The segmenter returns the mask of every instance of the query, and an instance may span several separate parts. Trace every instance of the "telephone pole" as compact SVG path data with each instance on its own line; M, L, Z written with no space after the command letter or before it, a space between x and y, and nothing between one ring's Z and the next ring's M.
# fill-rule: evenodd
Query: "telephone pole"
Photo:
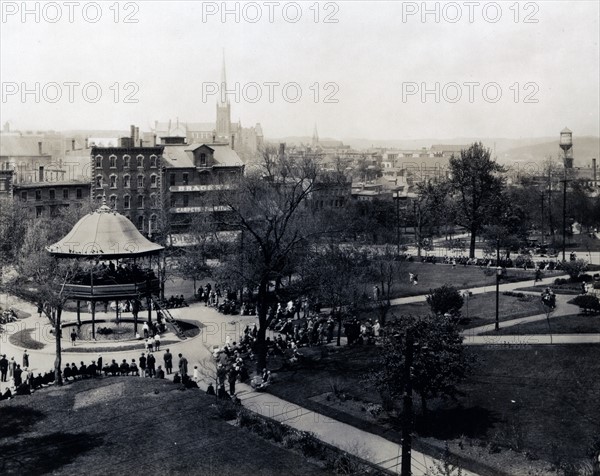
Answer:
M401 443L402 447L401 468L401 476L411 476L411 456L413 415L412 396L411 367L412 367L414 342L411 330L406 330L405 347L404 386L403 407L402 430L402 436Z

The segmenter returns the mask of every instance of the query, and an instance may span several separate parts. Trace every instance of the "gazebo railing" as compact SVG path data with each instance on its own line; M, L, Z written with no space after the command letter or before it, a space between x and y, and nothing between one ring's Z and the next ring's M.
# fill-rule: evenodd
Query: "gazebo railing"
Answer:
M140 282L123 284L97 285L65 284L64 289L64 293L72 298L77 298L85 300L97 300L123 298L132 298L138 296L145 296L151 294L160 288L159 279L152 279Z

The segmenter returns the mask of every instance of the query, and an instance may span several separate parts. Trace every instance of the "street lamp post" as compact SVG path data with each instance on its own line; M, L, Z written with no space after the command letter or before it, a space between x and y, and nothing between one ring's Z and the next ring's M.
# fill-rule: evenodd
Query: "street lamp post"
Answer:
M498 331L499 329L499 286L500 278L502 274L502 269L499 265L496 268L496 292L495 315L495 330Z

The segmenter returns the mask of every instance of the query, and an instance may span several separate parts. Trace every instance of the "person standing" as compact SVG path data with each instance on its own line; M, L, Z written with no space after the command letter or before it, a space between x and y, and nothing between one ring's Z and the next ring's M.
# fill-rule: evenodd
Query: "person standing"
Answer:
M75 330L76 329L73 329L70 334L71 342L72 346L75 346L76 338L77 338L77 334Z
M166 372L168 375L172 373L172 354L171 354L169 349L167 349L163 357L165 366Z
M147 360L145 356L145 353L142 353L141 357L139 359L140 377L145 377L146 365Z
M7 381L7 376L8 368L9 364L5 354L0 359L0 381L5 382Z
M181 352L179 355L178 353L179 359L179 370L182 378L188 374L188 362L186 358L182 356Z
M100 376L102 373L102 369L103 359L101 355L98 355L97 362L97 372Z
M9 377L10 379L14 378L14 373L16 369L17 365L15 359L14 361L14 357L11 357L9 364Z
M23 365L23 368L29 368L29 356L27 352L27 350L24 350L22 361Z
M235 395L235 386L237 377L237 373L235 369L233 367L229 372L228 378L229 386L229 392L231 396Z
M155 365L156 361L154 356L151 352L148 356L147 361L147 365L149 377L154 377L155 375Z
M154 351L157 352L160 350L160 335L157 333L154 337Z

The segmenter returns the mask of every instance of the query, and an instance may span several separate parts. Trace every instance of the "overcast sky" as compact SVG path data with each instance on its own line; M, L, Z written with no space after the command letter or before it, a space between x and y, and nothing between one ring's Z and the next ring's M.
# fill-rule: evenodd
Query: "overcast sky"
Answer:
M156 120L214 122L217 95L210 92L219 86L223 49L226 57L228 88L239 84L239 95L230 94L233 120L248 126L260 122L267 137L311 135L316 122L321 137L387 139L555 136L566 124L578 136L599 134L599 2L479 2L471 7L468 2L426 2L432 12L422 17L422 2L342 2L298 3L229 2L230 13L222 17L223 2L123 2L116 9L113 2L81 2L72 8L66 2L28 2L32 12L23 17L22 2L2 2L0 71L2 84L1 120L18 129L127 129L130 123L148 131ZM40 83L39 92L21 96L25 87L35 92L35 83ZM432 91L422 98L423 86ZM274 97L269 99L270 81Z

